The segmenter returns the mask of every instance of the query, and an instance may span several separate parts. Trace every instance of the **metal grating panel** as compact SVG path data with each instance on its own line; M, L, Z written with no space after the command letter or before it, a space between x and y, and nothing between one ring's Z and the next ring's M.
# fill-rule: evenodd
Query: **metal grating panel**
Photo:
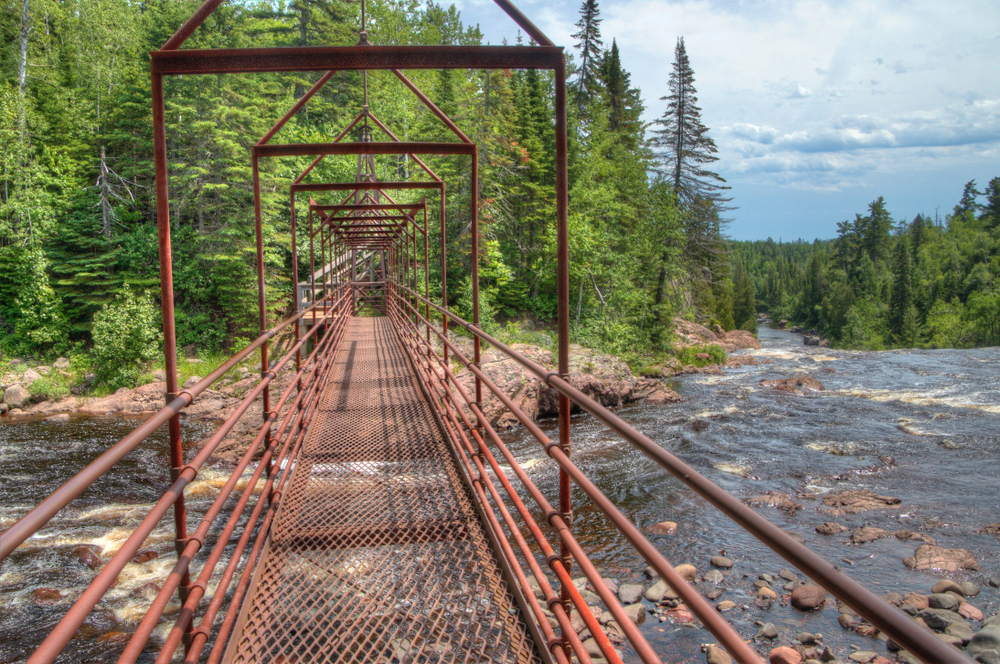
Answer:
M230 649L234 663L384 662L388 664L463 662L541 664L531 636L506 584L469 495L388 319L355 317L350 323L311 430L299 459L274 527L266 557L262 560L243 624Z

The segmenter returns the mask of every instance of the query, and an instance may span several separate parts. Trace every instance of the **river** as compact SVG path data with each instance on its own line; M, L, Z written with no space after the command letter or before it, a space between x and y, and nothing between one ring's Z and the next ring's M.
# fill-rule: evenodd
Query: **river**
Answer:
M671 382L683 401L665 406L639 405L619 411L625 419L741 499L774 490L789 494L804 507L793 514L766 507L759 511L781 527L802 535L809 546L879 593L929 592L939 575L907 569L902 562L921 543L888 538L856 546L849 543L850 531L829 537L815 533L817 524L834 520L852 529L864 526L927 533L943 547L969 549L978 561L981 570L950 575L977 583L983 591L970 601L988 615L997 612L1000 596L988 579L1000 576L1000 543L995 536L975 532L1000 518L1000 349L852 352L802 346L801 335L762 327L762 351L742 351L770 363L725 370L724 375L684 375ZM775 623L785 644L800 631L820 632L841 660L855 647L885 653L884 645L840 628L834 601L807 615L777 603L767 610L753 605L754 583L760 573L775 574L790 566L588 415L573 417L573 457L591 479L642 528L668 519L679 524L676 535L649 535L673 564L693 563L701 575L710 569L709 558L723 552L734 561L716 601L731 600L739 606L726 614L746 638L754 636L760 622ZM113 552L168 480L165 437L162 432L56 519L50 527L11 557L0 571L0 664L23 660L94 572L69 560L73 548L88 543ZM69 423L19 422L0 424L0 485L4 494L0 529L136 424L123 420L74 417ZM118 646L97 639L109 631L130 631L147 603L145 583L169 570L171 545L168 518L146 545L162 555L149 563L130 565L85 634L75 640L65 661L83 662L109 654ZM621 581L645 582L642 563L582 494L575 496L575 530L601 573ZM666 659L676 662L704 662L699 646L714 641L706 631L650 615L641 629ZM900 508L834 517L819 513L823 494L859 488L902 499ZM536 483L552 498L557 494L556 468L530 436L515 431L506 438ZM798 397L760 387L760 380L786 377L806 372L823 382L826 391ZM208 469L189 492L195 516L213 499L224 473ZM67 596L55 605L37 604L31 593L39 587L57 588ZM191 425L184 433L197 441L205 432ZM551 420L542 424L555 437L555 424ZM759 643L762 653L773 644Z

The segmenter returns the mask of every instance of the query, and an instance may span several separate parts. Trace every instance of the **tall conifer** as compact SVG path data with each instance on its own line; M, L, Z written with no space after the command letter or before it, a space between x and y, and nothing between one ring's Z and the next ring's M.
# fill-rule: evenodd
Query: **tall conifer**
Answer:
M600 61L603 44L601 39L600 24L602 20L597 0L584 0L580 10L581 18L575 25L581 30L572 36L580 41L575 45L580 51L581 62L574 85L578 104L581 109L588 104L593 97L598 86Z

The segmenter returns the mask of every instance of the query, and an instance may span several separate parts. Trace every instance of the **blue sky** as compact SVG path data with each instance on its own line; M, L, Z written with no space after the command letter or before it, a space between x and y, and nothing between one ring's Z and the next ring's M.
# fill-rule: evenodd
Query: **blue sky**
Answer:
M623 62L642 91L649 122L662 115L676 37L684 35L704 120L721 152L715 169L729 181L737 210L728 234L736 239L811 239L834 237L838 222L864 212L871 201L883 195L894 217L911 219L918 213L945 215L957 203L965 183L974 178L981 187L1000 174L1000 2L915 0L606 0L600 2L604 45L617 38ZM572 50L581 1L521 0L515 3L554 41ZM517 28L490 0L455 1L466 23L478 23L491 44L515 37Z

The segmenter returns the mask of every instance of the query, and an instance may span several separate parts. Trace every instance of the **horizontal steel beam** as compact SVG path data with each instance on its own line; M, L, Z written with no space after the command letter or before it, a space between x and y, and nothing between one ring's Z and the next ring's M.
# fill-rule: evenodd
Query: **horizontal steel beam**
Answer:
M299 71L415 69L556 69L563 66L563 48L551 46L520 47L500 46L335 46L331 47L291 47L244 49L193 49L157 51L150 52L152 73L162 75L206 74Z
M366 182L350 183L346 182L330 183L300 183L291 185L291 192L338 191L375 190L397 189L401 190L422 189L443 189L444 183L442 182L381 181L383 182Z
M352 142L350 143L319 143L255 145L251 149L252 156L261 157L376 154L422 154L445 155L473 155L476 149L476 144L432 142Z

